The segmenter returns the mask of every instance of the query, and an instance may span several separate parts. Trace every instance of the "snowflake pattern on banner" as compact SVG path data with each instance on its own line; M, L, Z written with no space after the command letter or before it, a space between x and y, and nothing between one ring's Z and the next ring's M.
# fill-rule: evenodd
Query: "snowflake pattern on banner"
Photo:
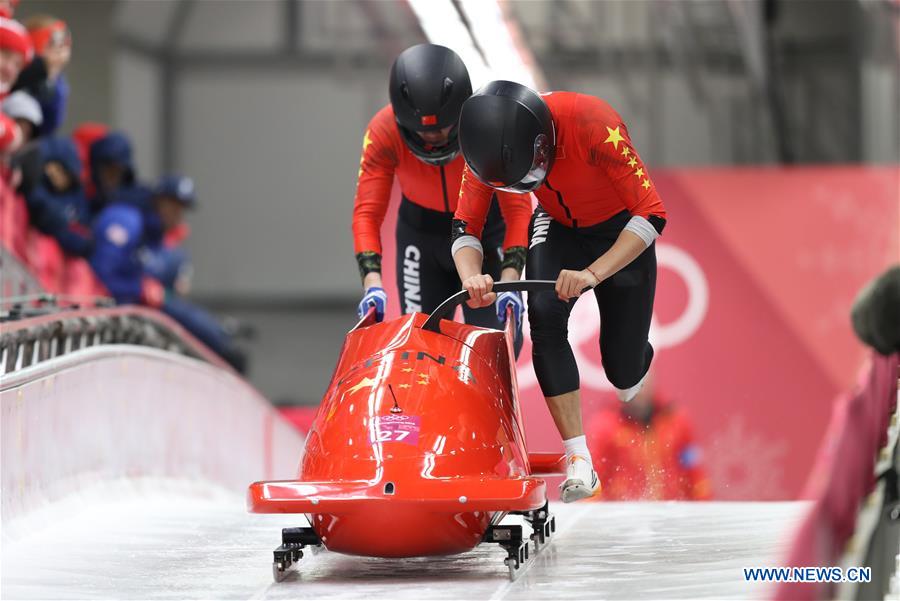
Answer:
M732 417L722 429L714 435L706 448L707 468L713 487L713 497L717 500L741 500L752 499L763 500L784 499L786 495L783 479L783 459L787 450L787 443L774 441L747 427L743 416L738 415Z

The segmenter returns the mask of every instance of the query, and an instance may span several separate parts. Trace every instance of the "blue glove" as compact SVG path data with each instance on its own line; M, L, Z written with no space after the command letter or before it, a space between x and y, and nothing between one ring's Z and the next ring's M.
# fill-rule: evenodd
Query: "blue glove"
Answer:
M515 328L517 333L522 329L522 319L524 311L524 304L521 292L515 291L513 292L503 292L498 295L496 302L497 317L501 323L505 323L508 307L513 307L513 316L515 320Z
M387 300L387 295L383 288L379 287L371 287L365 290L365 294L358 306L358 315L361 320L368 311L370 307L375 307L376 322L381 322L384 318Z

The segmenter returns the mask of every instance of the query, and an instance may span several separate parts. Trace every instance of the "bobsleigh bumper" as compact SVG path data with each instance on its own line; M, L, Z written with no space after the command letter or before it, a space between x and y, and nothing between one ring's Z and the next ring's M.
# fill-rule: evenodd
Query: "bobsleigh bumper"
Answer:
M413 485L382 480L378 482L362 481L320 482L288 481L260 481L250 485L247 496L248 511L255 513L330 514L337 515L366 511L380 505L397 507L411 504L428 513L441 513L509 511L527 511L541 508L546 500L546 485L543 479L526 476L501 479L476 477L424 480L418 481Z

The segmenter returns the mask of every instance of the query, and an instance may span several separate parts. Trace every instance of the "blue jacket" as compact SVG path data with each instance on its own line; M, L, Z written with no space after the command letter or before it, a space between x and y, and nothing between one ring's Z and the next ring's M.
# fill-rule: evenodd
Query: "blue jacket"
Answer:
M73 183L67 190L56 190L47 176L42 174L40 181L28 194L27 201L32 221L39 230L56 238L66 253L79 256L88 256L92 247L92 238L89 227L90 219L89 205L80 182L81 165L75 145L70 139L48 137L41 140L39 145L42 165L52 162L57 162L66 170Z
M119 304L135 304L141 302L144 270L138 254L143 242L143 213L135 206L122 202L114 202L105 207L97 216L93 224L94 250L90 257L90 263L98 277Z
M139 255L145 243L143 211L133 204L125 202L113 202L105 207L96 218L94 225L95 248L90 258L90 263L99 278L119 304L138 304L142 302L145 271ZM173 318L214 351L226 358L233 357L232 340L213 316L200 307L183 299L166 294L160 309Z
M164 245L156 245L145 248L141 255L145 270L148 274L160 281L167 290L175 291L178 281L190 268L190 259L189 254L183 246L168 247Z
M39 98L40 103L43 115L43 122L39 129L39 135L44 136L53 135L65 120L70 89L64 74L60 74L56 81L49 97L43 97Z

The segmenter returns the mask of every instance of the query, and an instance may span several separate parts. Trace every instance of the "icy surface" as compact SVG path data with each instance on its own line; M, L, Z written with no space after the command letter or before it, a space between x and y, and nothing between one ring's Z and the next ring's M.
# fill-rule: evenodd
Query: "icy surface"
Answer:
M280 527L306 524L296 517L247 515L242 496L193 486L129 486L100 489L48 507L3 531L1 596L5 599L44 598L102 598L181 599L185 598L352 599L583 599L766 598L767 589L743 580L742 567L774 565L782 555L806 505L801 503L594 503L552 507L557 516L557 536L516 582L509 582L501 548L486 544L469 553L453 557L393 560L344 556L323 551L305 557L283 583L271 581L271 552L279 543Z

